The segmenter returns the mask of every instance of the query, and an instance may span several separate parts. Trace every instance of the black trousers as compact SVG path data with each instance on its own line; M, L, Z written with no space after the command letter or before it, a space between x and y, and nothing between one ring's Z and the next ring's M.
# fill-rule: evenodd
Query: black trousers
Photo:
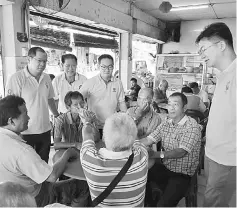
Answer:
M49 157L50 148L51 140L51 131L47 131L47 132L40 134L35 134L23 135L23 138L27 143L28 144L34 148L37 153L38 153L42 160L43 160L47 163L48 163Z
M176 207L179 202L185 195L188 189L190 183L191 177L187 175L179 173L176 173L169 170L161 163L162 164L155 163L155 165L149 170L148 175L148 179L146 193L146 197L145 202L151 206L160 207ZM158 200L158 202L152 203L153 199L152 198L152 194L151 183L155 183L161 191L161 195Z

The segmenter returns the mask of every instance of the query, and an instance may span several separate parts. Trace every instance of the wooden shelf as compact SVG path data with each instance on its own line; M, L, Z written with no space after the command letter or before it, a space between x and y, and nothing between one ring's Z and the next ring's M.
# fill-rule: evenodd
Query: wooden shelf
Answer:
M158 70L158 74L164 74L177 75L175 74L180 75L178 74L183 75L202 75L202 73L184 73L186 72L182 73L175 73L163 72L159 72Z

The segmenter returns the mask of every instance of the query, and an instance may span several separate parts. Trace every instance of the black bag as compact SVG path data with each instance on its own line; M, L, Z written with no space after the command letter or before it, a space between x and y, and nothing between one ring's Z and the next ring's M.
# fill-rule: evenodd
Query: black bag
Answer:
M132 153L129 157L127 162L126 163L115 178L112 181L106 189L97 197L92 201L92 206L90 207L94 207L101 203L104 199L108 197L108 196L116 186L121 180L127 172L131 165L133 161L134 155L134 153Z

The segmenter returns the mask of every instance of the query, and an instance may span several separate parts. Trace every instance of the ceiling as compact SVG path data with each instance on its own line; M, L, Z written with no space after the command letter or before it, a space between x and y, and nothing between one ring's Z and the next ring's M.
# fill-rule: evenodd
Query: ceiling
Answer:
M155 17L156 18L166 21L182 21L193 20L208 19L231 18L236 17L236 0L166 0L164 1L169 1L172 5L174 7L187 6L203 4L207 4L210 6L209 7L205 9L189 10L178 11L174 11L167 13L163 13L159 11L159 7L163 0L129 0L132 1L139 8L145 12Z

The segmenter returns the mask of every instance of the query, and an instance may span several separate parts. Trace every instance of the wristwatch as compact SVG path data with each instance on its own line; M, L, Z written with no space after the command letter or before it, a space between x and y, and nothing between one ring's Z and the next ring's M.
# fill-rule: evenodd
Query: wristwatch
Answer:
M164 158L164 154L161 148L160 154L160 158L163 159Z

